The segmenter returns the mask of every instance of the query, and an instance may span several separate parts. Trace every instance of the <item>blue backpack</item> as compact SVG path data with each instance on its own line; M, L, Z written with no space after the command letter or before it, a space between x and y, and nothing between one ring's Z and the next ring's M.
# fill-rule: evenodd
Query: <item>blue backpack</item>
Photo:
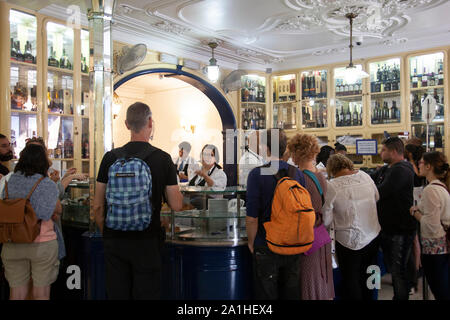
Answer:
M111 151L118 158L110 167L108 173L108 181L106 189L107 215L106 213L106 226L111 229L125 231L141 231L147 228L151 222L152 214L152 205L151 201L152 191L152 178L150 169L146 162L142 160L147 158L151 151L146 149L138 155L132 157L128 157L122 148Z

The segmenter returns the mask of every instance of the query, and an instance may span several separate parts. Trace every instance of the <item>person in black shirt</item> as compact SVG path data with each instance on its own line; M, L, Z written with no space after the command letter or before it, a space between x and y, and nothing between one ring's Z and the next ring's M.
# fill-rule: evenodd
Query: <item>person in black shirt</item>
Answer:
M379 191L380 199L377 204L378 215L381 228L381 244L385 260L390 271L391 271L394 290L394 300L408 300L409 294L407 268L408 261L410 257L414 238L416 231L416 223L409 213L409 209L413 203L414 170L411 164L404 159L404 145L401 139L397 137L393 137L387 139L383 144L380 155L383 161L387 164L376 171L372 177Z
M105 224L105 198L109 167L115 162L116 157L112 150L104 155L98 172L94 203L95 220L103 236L105 260L106 284L107 298L112 300L137 299L160 299L161 291L161 271L160 240L163 234L160 219L160 213L163 197L173 210L177 211L181 210L183 197L178 187L176 169L169 154L155 147L148 143L152 130L151 109L144 103L137 102L128 107L125 125L131 132L131 140L120 149L128 156L139 156L145 148L147 156L143 159L148 165L151 171L152 183L151 201L153 208L150 224L148 228L142 231L123 231L109 229Z
M13 153L10 142L6 136L2 134L0 134L0 162L5 162L9 161L13 159ZM5 166L0 163L0 177L8 174L9 173L9 169Z

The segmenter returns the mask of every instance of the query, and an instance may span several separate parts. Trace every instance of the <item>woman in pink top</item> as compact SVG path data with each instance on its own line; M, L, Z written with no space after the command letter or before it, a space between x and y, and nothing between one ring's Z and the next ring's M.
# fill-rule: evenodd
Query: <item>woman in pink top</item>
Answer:
M38 219L42 220L40 233L33 243L5 243L1 255L5 270L5 275L11 289L10 300L25 300L30 290L28 284L31 277L33 282L32 295L35 300L48 300L50 296L50 286L56 280L59 268L57 235L54 230L53 220L58 219L62 211L58 198L58 190L55 183L48 178L47 173L49 166L46 153L42 146L32 144L25 147L21 153L13 174L7 181L8 199L26 198L31 191L36 186L30 197L30 202ZM4 198L5 192L3 191L0 197Z

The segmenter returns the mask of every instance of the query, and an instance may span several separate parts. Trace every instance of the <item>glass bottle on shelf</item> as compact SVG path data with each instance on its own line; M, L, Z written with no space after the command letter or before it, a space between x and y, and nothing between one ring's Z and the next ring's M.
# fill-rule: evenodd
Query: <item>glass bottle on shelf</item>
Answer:
M59 61L56 58L56 54L54 50L53 52L53 46L51 46L50 51L50 57L48 59L48 66L55 67L59 67L60 65Z
M24 60L24 56L20 49L20 41L16 41L16 53L17 61L23 62Z
M11 48L10 51L11 49L10 56L12 57L10 57L12 61L17 61L17 53L14 40L12 37L10 40L11 45L10 43Z
M438 81L437 85L443 85L444 83L443 65L443 62L441 58L438 62L438 76L437 74Z
M33 55L32 54L32 49L31 44L28 40L26 43L24 57L24 62L31 63L35 63L35 59Z
M60 68L71 69L72 69L72 65L68 58L66 54L65 48L63 48L63 53L60 59Z

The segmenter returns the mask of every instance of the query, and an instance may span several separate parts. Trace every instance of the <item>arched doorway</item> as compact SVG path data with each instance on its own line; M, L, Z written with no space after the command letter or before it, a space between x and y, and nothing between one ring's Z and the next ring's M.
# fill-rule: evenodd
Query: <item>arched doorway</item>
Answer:
M226 131L230 129L232 130L236 130L236 122L234 114L231 107L226 99L221 92L208 82L198 76L182 70L180 65L176 69L164 68L144 69L128 75L114 83L114 90L118 89L121 85L134 78L148 74L153 74L157 73L176 78L185 82L191 85L199 90L209 98L216 108L219 114L222 124L223 146L223 158L224 170L227 174L228 180L227 184L234 187L237 183L237 139L235 136L227 138L232 140L227 143L227 139ZM230 153L233 161L230 161ZM233 146L230 151L230 145Z

